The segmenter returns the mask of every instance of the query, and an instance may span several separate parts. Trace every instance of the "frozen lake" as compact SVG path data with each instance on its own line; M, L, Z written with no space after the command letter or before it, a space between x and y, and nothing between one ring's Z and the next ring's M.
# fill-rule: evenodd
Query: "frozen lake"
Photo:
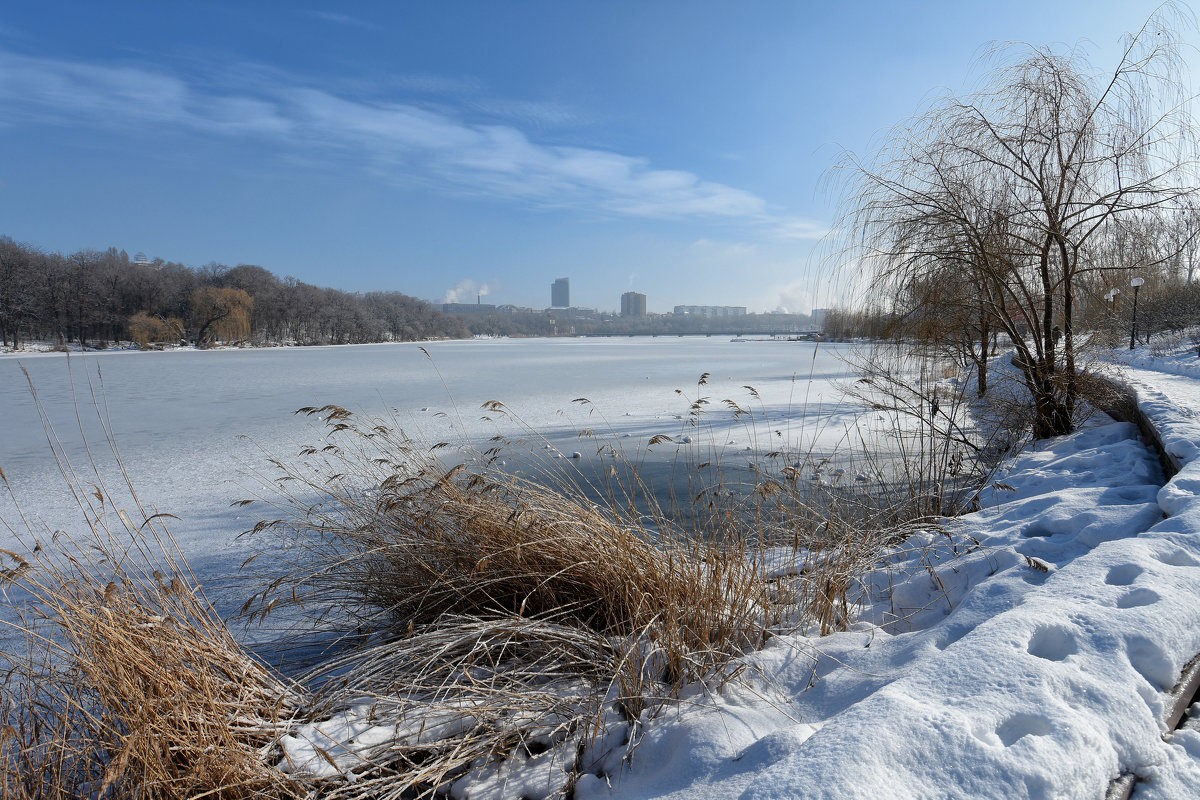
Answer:
M56 466L21 366L29 371L41 402L84 483L95 481L83 445L85 436L107 484L121 484L100 425L93 390L102 404L133 482L145 504L181 518L170 526L201 579L232 575L247 553L235 537L258 521L253 510L231 508L231 503L269 489L254 471L265 469L267 455L288 459L320 435L320 425L293 412L300 407L333 404L368 414L391 414L411 436L485 448L497 425L482 420L481 404L497 399L562 451L596 458L596 441L578 439L580 429L591 428L631 452L642 452L649 438L660 433L680 438L690 404L699 396L709 397L705 434L693 446L714 444L729 458L752 459L755 449L778 448L784 438L794 450L833 449L861 411L842 402L838 382L852 377L841 358L845 345L701 338L628 338L496 340L282 349L29 355L0 357L0 463L25 514L43 530L72 529L80 518ZM722 401L732 399L754 413L755 426L734 418ZM16 517L11 497L0 497L0 514L12 525ZM652 458L673 458L673 446L656 448ZM745 386L753 386L762 399L754 400ZM706 386L696 387L703 373L710 373ZM591 405L572 402L585 396Z

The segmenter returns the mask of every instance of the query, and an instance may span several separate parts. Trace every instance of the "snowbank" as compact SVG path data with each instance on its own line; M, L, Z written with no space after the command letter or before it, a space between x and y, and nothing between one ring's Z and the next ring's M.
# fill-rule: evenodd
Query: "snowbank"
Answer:
M1193 535L1199 522L1175 518L1160 523L1159 467L1130 424L1111 422L1022 455L1000 480L1012 488L993 490L994 507L954 522L947 533L911 539L876 576L856 630L819 639L783 635L751 660L759 676L758 693L730 693L714 711L684 710L652 723L627 772L612 764L613 790L597 779L581 782L578 797L952 797L1102 797L1110 781L1127 770L1141 775L1143 796L1196 796L1200 791L1200 734L1186 730L1163 742L1163 699L1190 658L1200 650L1200 544Z
M578 797L1026 797L1101 798L1118 775L1136 774L1135 798L1189 798L1200 796L1200 732L1189 725L1169 732L1164 722L1171 690L1200 647L1200 418L1200 366L1190 352L1160 359L1135 351L1126 374L1138 388L1139 404L1184 469L1164 486L1158 464L1128 423L1107 423L1045 445L1017 459L990 494L991 508L956 521L942 534L913 537L876 576L855 630L822 638L783 636L753 658L756 691L730 690L711 708L688 708L653 722L626 771L613 762L608 779L586 778L577 789Z
M1118 775L1137 774L1136 797L1200 797L1200 732L1186 729L1169 734L1163 721L1171 689L1200 646L1200 509L1187 471L1164 489L1156 456L1137 440L1132 424L1108 422L1040 446L1015 460L986 495L986 509L913 536L870 576L853 630L824 637L781 633L767 648L746 658L746 679L710 692L702 686L658 718L643 720L643 738L631 753L620 737L603 737L587 749L600 763L574 786L576 798L796 798L896 797L1099 798ZM551 796L566 786L562 750L485 766L454 784L454 796L464 799ZM315 725L289 744L293 765L317 766L307 740L321 737L338 753L356 726L347 718Z

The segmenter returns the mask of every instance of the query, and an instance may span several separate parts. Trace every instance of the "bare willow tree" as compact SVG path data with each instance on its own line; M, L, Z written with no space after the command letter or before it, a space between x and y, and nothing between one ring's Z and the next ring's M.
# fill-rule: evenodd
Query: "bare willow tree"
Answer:
M1101 244L1127 221L1177 214L1197 192L1195 138L1181 68L1181 44L1174 30L1189 19L1179 7L1167 5L1125 41L1115 69L1097 71L1079 49L1062 54L1050 49L1011 44L995 49L983 88L968 96L947 96L924 114L893 130L875 159L868 163L848 154L837 171L845 179L843 229L848 231L850 256L869 270L872 286L896 306L897 317L972 320L978 337L987 337L990 325L1007 335L1016 350L1015 362L1032 400L1034 437L1043 438L1072 431L1081 387L1080 340L1075 329L1077 280L1102 265ZM972 326L956 322L960 338Z
M927 269L918 274L914 273L903 284L887 287L893 294L889 299L893 308L891 336L917 340L966 368L974 369L977 375L977 392L981 396L987 391L988 365L998 328L990 311L993 287L986 279L986 272L977 261L982 253L959 235L952 224L942 228L934 250L924 253Z
M191 307L197 329L196 342L199 347L212 346L217 340L236 341L248 339L251 328L251 316L253 309L253 300L248 293L240 289L217 288L209 286L196 290L191 297Z

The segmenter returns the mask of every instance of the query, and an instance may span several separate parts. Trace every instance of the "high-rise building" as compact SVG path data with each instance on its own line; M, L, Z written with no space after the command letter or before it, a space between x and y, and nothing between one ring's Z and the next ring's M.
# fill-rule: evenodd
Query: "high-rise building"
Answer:
M646 295L639 293L630 291L625 293L621 296L621 317L642 317L646 316Z
M551 308L570 308L570 293L569 278L564 277L557 279L552 283L551 292Z

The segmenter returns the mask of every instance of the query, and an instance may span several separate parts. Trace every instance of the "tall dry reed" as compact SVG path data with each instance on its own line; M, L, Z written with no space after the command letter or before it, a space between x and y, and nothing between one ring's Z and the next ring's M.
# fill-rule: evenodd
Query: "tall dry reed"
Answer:
M126 494L110 492L89 450L92 483L79 477L38 401L50 448L80 509L81 533L38 531L17 509L17 519L0 522L23 551L0 550L0 591L7 605L0 620L5 640L22 643L0 653L4 680L0 688L0 796L7 798L186 798L295 797L299 787L263 756L288 728L304 700L304 693L269 670L241 646L207 600L165 525L166 516L147 511L128 482ZM118 475L127 474L102 414ZM7 477L0 470L0 478L11 495Z

